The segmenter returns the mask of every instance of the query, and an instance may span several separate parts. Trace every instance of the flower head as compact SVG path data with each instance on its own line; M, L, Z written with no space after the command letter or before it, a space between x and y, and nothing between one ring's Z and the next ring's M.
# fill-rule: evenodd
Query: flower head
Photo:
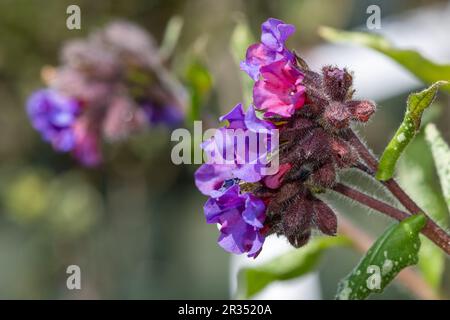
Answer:
M267 121L259 119L256 115L253 106L250 106L245 113L241 104L237 104L230 112L219 119L228 121L228 125L217 130L212 138L203 143L202 147L208 156L208 163L199 168L199 173L211 172L211 174L218 173L226 179L231 178L237 178L247 182L256 182L262 179L262 168L267 165L267 156L274 144L271 143L271 130L275 128L273 124ZM227 169L225 172L217 167L222 166ZM200 190L204 189L199 179ZM259 146L265 146L266 150L261 150ZM244 141L240 148L238 143ZM209 179L214 179L210 175Z
M34 128L38 130L46 141L50 142L57 151L70 152L85 166L93 166L99 164L102 158L100 145L104 139L110 142L126 138L133 133L158 124L172 127L181 123L184 117L183 106L185 102L185 91L165 68L152 38L145 30L131 23L122 21L114 22L82 39L73 40L64 45L61 51L62 64L55 68L48 67L42 76L51 89L41 90L31 96L28 103L28 112Z
M279 60L261 68L262 79L258 80L255 84L253 92L253 97L255 105L258 109L265 111L264 117L269 117L278 116L287 118L293 115L295 111L301 108L305 102L305 88L302 83L304 75L291 61Z
M232 170L235 169L235 165L204 164L197 169L194 175L195 179L195 183L198 189L205 195L209 196L216 191L220 189L225 181L233 179L233 175Z
M284 235L295 248L307 244L314 228L327 235L336 235L337 219L333 209L316 197L315 193L334 187L341 169L359 166L361 160L349 140L348 130L352 121L367 122L375 110L375 104L366 100L353 100L352 76L347 70L331 66L324 67L320 73L312 71L303 60L295 58L285 46L285 40L295 31L292 26L275 19L268 19L262 26L261 42L250 46L247 51L246 60L241 63L241 69L248 73L256 82L253 89L253 106L245 113L240 103L219 120L228 120L228 125L218 130L219 134L227 129L262 132L269 132L276 127L280 131L279 168L275 174L250 174L256 172L254 165L242 164L238 161L244 158L236 149L234 139L217 135L203 144L204 150L213 157L223 157L222 150L229 148L233 150L231 163L207 163L200 167L195 174L196 184L200 191L210 197L204 208L208 223L219 223L221 232L219 244L226 250L237 254L247 252L249 256L254 256L261 250L263 238L271 234ZM263 117L257 117L255 109L263 112ZM273 137L269 135L268 141L272 142Z
M283 21L274 18L270 18L262 24L261 29L262 32L261 37L261 42L268 48L274 51L281 52L285 50L285 43L289 36L295 32L295 28L293 25L284 23Z
M295 32L295 28L293 25L287 24L277 19L270 18L262 24L261 31L262 29L261 42L250 46L247 51L245 60L240 63L241 70L245 71L254 81L258 80L261 68L273 62L282 60L289 61L294 61L294 54L285 48L285 42L291 34Z
M228 187L226 182L222 188L214 192L204 206L204 210L207 223L219 224L220 228L220 236L218 240L219 245L227 251L232 253L239 254L246 253L250 257L256 257L261 250L264 240L264 236L262 230L264 226L265 214L265 205L263 201L250 193L241 193L238 185L231 181Z

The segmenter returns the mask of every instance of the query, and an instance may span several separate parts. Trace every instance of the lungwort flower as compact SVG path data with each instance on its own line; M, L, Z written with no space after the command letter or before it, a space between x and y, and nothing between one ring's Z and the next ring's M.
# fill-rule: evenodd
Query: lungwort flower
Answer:
M272 131L276 125L257 117L252 105L244 112L242 104L238 104L227 114L218 119L229 123L225 126L217 130L212 138L204 142L202 146L208 157L208 162L202 165L195 173L195 182L200 191L204 194L211 197L205 205L205 215L208 223L219 223L221 232L219 243L225 250L235 253L247 252L248 256L256 257L260 250L264 241L264 235L261 231L265 217L265 203L253 194L242 191L240 187L241 183L252 183L260 181L263 177L263 168L268 165L267 158L276 145L272 142ZM241 147L237 146L241 140Z
M239 179L246 182L256 182L262 179L262 170L268 163L267 159L271 149L274 149L276 145L271 143L272 130L276 127L271 123L256 117L255 110L251 105L245 113L242 104L237 104L229 113L221 117L219 120L229 122L226 126L217 130L212 138L204 142L202 146L208 157L208 161L200 167L196 173L196 182L197 186L204 194L209 195L211 190L215 190L221 187L223 182L228 179ZM240 141L244 141L240 148L237 146Z
M293 52L286 48L285 43L289 36L295 32L295 27L276 19L271 18L262 24L261 42L252 45L248 48L245 60L241 62L241 69L249 74L252 79L256 81L253 93L254 103L257 108L265 111L264 117L280 117L287 118L291 116L295 111L303 106L305 101L305 89L302 83L303 77L302 73L296 64L296 58Z
M281 60L292 61L294 60L294 54L285 48L285 43L289 36L295 32L295 26L288 24L286 24L280 20L271 18L262 24L261 31L262 29L261 42L252 45L248 48L245 61L241 62L241 69L247 73L255 82L259 77L261 68L273 62Z
M265 205L263 201L252 194L240 191L239 185L232 180L227 180L219 190L213 192L210 198L204 206L204 210L207 223L219 224L220 228L220 236L218 240L219 245L229 252L237 254L247 253L248 257L256 257L259 253L262 247L264 240L263 232L265 216Z
M217 162L218 158L210 157L215 161L202 165L195 174L196 184L202 193L210 197L204 208L208 223L219 223L221 232L219 243L227 251L239 254L245 253L254 258L261 249L264 238L272 234L286 237L294 247L300 247L307 243L314 228L325 235L335 235L337 228L337 220L333 209L315 195L335 186L341 169L356 167L362 163L349 141L349 127L352 122L367 122L376 109L374 103L366 100L353 100L352 76L347 70L327 65L319 72L312 71L302 59L294 56L285 46L286 39L294 31L293 27L275 19L270 19L262 25L261 43L249 47L245 61L240 66L256 80L253 91L254 106L244 113L240 104L220 120L229 121L228 127L219 129L250 130L257 125L270 131L279 130L279 169L275 174L256 170L257 175L242 174L242 168L255 168L247 163L237 165L237 161L242 159L233 140L212 138L203 144L207 152L215 151L214 155L223 155L219 150L224 146L232 150L232 163ZM275 136L269 134L271 142L275 146ZM274 150L270 147L268 153L275 154Z
M56 68L45 69L44 78L50 88L36 91L29 99L27 106L29 116L34 128L40 132L44 140L50 142L55 150L72 153L79 162L87 166L94 166L100 163L102 159L101 145L103 141L110 142L126 138L131 134L149 127L161 124L171 127L180 124L184 117L183 105L185 97L180 97L183 88L173 89L175 81L163 64L151 36L138 26L125 22L115 22L93 33L85 39L71 40L62 49L62 64Z
M262 79L258 80L254 86L253 95L255 106L265 112L264 117L280 116L284 118L288 118L304 105L305 99L305 88L302 83L304 76L302 72L290 61L281 60L270 64L261 68Z

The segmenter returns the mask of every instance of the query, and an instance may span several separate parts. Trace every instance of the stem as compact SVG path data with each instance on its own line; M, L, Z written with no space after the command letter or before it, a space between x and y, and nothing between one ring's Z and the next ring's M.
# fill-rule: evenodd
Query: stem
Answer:
M393 178L381 182L398 200L411 214L416 214L423 213L427 219L427 222L423 232L425 234L448 254L450 254L450 236L429 217L424 210L421 209L406 193ZM349 141L356 150L360 156L373 172L376 172L378 167L378 161L376 158L368 149L355 133L352 129L348 131L349 137ZM367 169L362 171L367 173Z
M363 193L345 185L341 183L338 183L331 189L354 200L362 204L375 210L385 214L396 220L401 221L409 217L409 214L381 201Z
M399 273L395 280L400 284L411 291L415 296L421 299L436 300L441 298L424 280L416 271L410 268L406 268ZM375 241L369 236L354 225L347 219L341 216L340 215L339 222L338 231L351 239L355 249L363 253L367 252Z
M399 221L403 220L410 216L409 214L394 207L359 191L345 185L339 182L333 189L335 191L368 207L385 214ZM448 254L450 254L450 238L444 231L445 238L441 233L437 233L434 227L428 223L424 227L421 232Z

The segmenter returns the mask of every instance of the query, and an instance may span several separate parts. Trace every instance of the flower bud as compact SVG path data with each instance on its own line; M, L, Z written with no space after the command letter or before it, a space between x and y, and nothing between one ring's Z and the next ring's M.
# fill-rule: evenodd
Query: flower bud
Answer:
M309 239L311 233L312 215L312 210L310 201L302 197L300 197L293 203L287 208L283 216L283 221L282 221L284 233L288 240L294 247L298 248L306 244Z
M329 139L327 134L324 129L319 128L315 128L317 129L312 130L308 136L304 139L299 142L299 148L304 158L307 159L322 160L328 157L329 149Z
M293 182L291 183L286 183L281 186L277 195L274 199L274 201L281 204L285 204L290 200L300 194L304 193L304 188L298 183Z
M306 105L302 108L302 112L307 115L315 117L320 115L328 104L328 99L324 93L322 85L322 79L321 75L317 73L310 70L304 70L304 76L303 83L305 87L306 97Z
M349 167L355 163L357 159L357 154L349 144L345 141L339 138L335 137L331 140L330 144L334 159L337 165L342 168Z
M292 122L291 122L289 126L285 126L280 129L280 135L279 137L281 141L288 141L297 140L298 138L303 136L307 131L316 126L312 120L304 118L298 117Z
M338 101L345 101L348 97L348 93L352 85L352 78L351 74L346 71L332 66L326 66L322 68L323 76L323 81L325 93L333 100Z
M307 164L294 167L284 178L284 181L288 182L292 182L296 181L300 182L304 182L308 179L311 174L312 170L312 166L311 165L307 163Z
M376 107L375 103L372 102L367 100L355 100L347 103L347 107L351 114L352 114L352 118L357 121L366 122L367 122L372 114L376 111Z
M323 233L327 235L335 235L337 231L337 219L335 214L332 209L319 199L313 201L314 222L315 222L317 228Z
M314 186L316 186L326 188L332 187L335 184L336 180L336 171L332 162L327 162L313 173L311 176L311 181Z
M338 102L330 102L330 103L325 110L323 116L325 123L332 127L337 129L341 129L348 126L351 119L352 115L346 105L342 103Z

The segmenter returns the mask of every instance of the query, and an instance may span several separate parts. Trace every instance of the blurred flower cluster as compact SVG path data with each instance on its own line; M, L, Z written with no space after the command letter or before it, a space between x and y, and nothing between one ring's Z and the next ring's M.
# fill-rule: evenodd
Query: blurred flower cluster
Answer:
M299 247L308 242L313 227L328 235L335 235L337 226L336 215L330 207L313 194L336 184L337 170L359 165L358 154L348 142L349 125L352 121L367 122L375 110L375 105L369 101L353 100L352 75L345 70L330 66L323 67L321 74L312 71L303 60L287 48L285 42L295 30L294 26L272 18L262 24L261 41L249 47L241 67L255 82L253 89L253 104L245 112L240 104L219 120L228 120L227 129L249 130L261 133L278 129L280 141L279 156L280 165L277 173L270 175L263 174L261 161L244 165L216 163L204 163L195 174L196 184L200 191L209 197L204 207L207 222L220 224L219 244L227 251L238 254L247 253L249 257L256 257L261 250L266 236L276 234L285 236L293 246ZM228 149L234 143L214 137L204 143L203 148L209 156L212 143L216 150ZM236 163L249 152L249 145L233 157ZM274 151L270 149L261 155L267 158Z
M178 83L165 67L153 39L146 31L131 23L121 21L111 23L102 29L94 32L85 39L72 40L65 44L61 51L61 65L55 68L47 67L43 69L43 77L49 88L38 90L31 95L27 103L27 111L32 125L55 150L62 152L71 152L78 161L86 166L95 166L102 161L101 141L115 141L126 138L129 134L160 123L170 127L180 124L184 117L184 103Z

